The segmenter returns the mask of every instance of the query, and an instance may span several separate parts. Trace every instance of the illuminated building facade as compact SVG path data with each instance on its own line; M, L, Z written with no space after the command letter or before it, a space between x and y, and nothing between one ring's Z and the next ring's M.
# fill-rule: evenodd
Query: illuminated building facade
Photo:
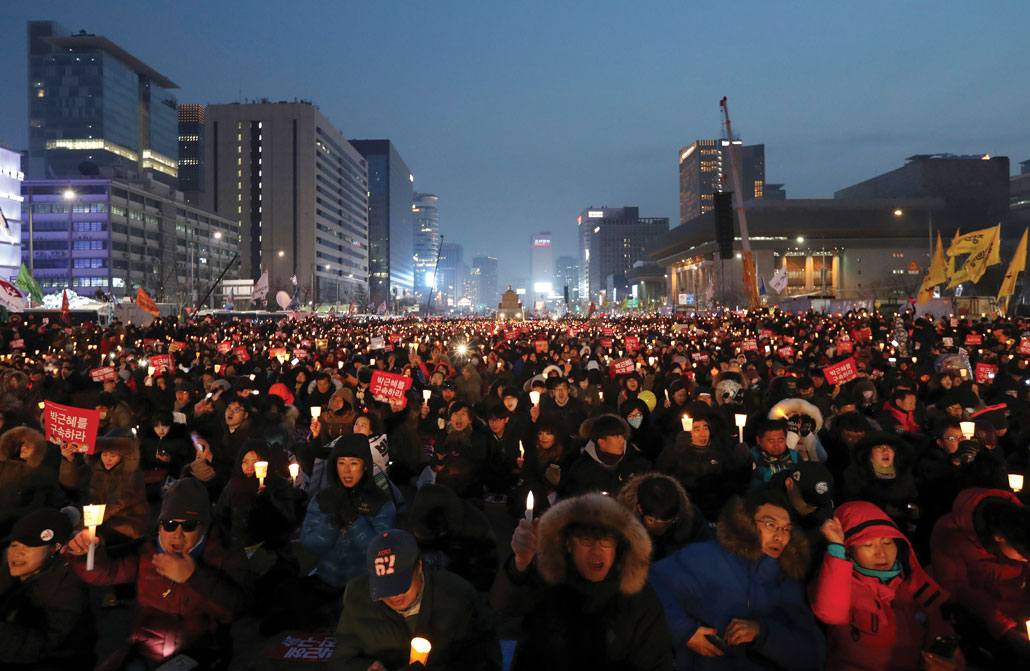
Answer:
M183 191L188 202L194 202L204 189L205 177L204 162L205 140L205 110L202 105L192 104L183 104L178 107L178 128L179 190Z
M610 278L623 277L636 262L643 259L648 242L669 232L669 218L640 218L638 207L602 208L591 207L584 210L577 219L579 244L579 296L582 301L602 303L614 299L609 290Z
M178 125L177 102L171 91L176 84L105 37L82 32L74 34L53 21L29 21L28 26L28 90L29 144L27 174L34 179L67 178L100 174L102 168L117 169L120 175L147 173L155 180L171 186L178 184Z
M531 258L531 272L530 287L532 291L532 300L528 303L534 307L538 302L545 301L553 294L554 274L554 261L552 241L552 236L550 232L542 232L532 235L530 240Z
M713 206L713 193L733 190L729 140L714 139L696 141L680 150L679 159L680 203L680 225L711 210ZM741 141L737 140L733 142L739 153L744 200L764 199L766 190L764 144L744 146Z
M435 275L438 256L441 242L439 232L438 207L438 196L427 193L414 193L411 207L414 227L414 252L413 256L414 276L414 288L417 293L427 297L429 290L436 286Z

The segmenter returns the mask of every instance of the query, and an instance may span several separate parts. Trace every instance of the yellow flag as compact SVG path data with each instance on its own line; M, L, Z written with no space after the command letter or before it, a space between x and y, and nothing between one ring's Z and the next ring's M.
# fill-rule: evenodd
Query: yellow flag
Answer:
M957 232L955 238L952 242L947 251L948 256L953 256L970 253L985 247L988 241L994 237L997 233L1000 226L975 231L959 236Z
M998 296L999 308L1001 304L1002 299L1006 298L1005 307L1007 310L1007 298L1013 294L1017 277L1019 273L1024 271L1026 264L1027 241L1028 229L1026 229L1018 245L1007 271L1000 288Z
M955 274L956 271L955 266L955 260L949 251L947 254L945 271L949 282L949 288L954 285L951 284L951 279ZM960 236L960 231L958 228L949 247L949 250L956 244Z
M947 268L947 263L942 244L940 233L938 233L936 248L929 269L920 289L917 299L917 304L922 304L933 298L933 290L936 285L941 284L948 281Z
M950 278L949 288L966 281L977 283L982 277L987 267L1000 262L1000 254L998 250L1000 243L1000 225L990 230L990 235L979 238L977 247L971 250L962 268Z

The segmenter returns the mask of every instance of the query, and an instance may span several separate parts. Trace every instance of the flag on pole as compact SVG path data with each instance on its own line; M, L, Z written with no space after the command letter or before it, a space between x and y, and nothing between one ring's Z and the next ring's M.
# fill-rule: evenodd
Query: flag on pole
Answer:
M1025 271L1026 261L1027 245L1028 229L1025 229L1001 285L998 296L998 309L1003 314L1007 313L1009 298L1014 292L1016 280L1019 273ZM1004 305L1001 303L1004 298Z
M921 305L933 298L934 287L947 281L948 279L946 258L943 249L940 233L938 232L936 248L929 269L918 294L917 300L917 304Z
M987 229L963 236L959 240L958 248L964 250L969 249L969 254L963 266L950 278L948 288L951 288L961 283L969 281L975 284L981 279L987 267L1000 263L1000 225L991 229ZM976 246L970 249L966 239L975 239Z
M267 294L269 290L269 285L268 270L266 269L254 285L252 292L252 300L256 302L266 300Z
M15 286L5 281L0 280L0 307L9 311L20 312L26 308L27 302L22 292Z
M62 294L61 315L60 319L62 323L70 326L70 307L66 288Z
M3 213L2 209L0 209L0 236L6 239L6 242L13 243L18 243L12 230L6 217Z
M148 294L140 287L138 289L135 301L136 305L146 312L154 316L160 316L160 310L156 304Z
M774 274L770 281L770 285L778 294L782 294L788 284L787 270L785 266L781 266Z
M235 298L234 289L232 286L230 289L230 294L229 299L226 305L226 309L233 310L235 305Z
M41 304L43 301L43 292L24 263L22 263L19 272L15 281L15 285L31 298L32 302Z
M290 279L292 283L295 287L298 285L298 282L296 274L293 274Z
M760 282L759 287L759 297L766 297L767 295L766 284L764 280L764 275L759 277Z
M387 309L386 303L384 300L379 306L378 311L377 309L378 314L382 315L386 313Z

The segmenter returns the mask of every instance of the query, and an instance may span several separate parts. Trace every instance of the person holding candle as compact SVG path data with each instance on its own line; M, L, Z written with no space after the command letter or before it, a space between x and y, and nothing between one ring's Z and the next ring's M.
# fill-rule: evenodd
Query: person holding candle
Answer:
M72 523L62 512L44 508L27 514L16 522L9 537L2 542L6 547L6 558L0 565L0 664L5 670L29 669L45 671L94 668L94 628L86 586L76 577L60 551L72 536Z
M512 519L518 519L522 513L522 507L528 493L533 492L538 516L547 510L553 502L557 501L565 485L566 476L569 468L576 457L576 453L568 447L568 439L563 437L560 424L549 418L542 418L532 426L532 432L527 436L528 440L524 445L523 464L519 470L517 482L508 493L508 511Z
M841 492L843 501L865 501L875 504L883 510L905 531L912 533L916 531L915 525L919 519L919 492L913 472L913 450L905 440L893 432L882 431L868 434L859 442L854 451L852 464L845 470Z
M474 413L471 405L463 401L453 401L448 411L448 422L444 430L438 431L434 446L434 459L430 466L435 475L435 482L451 488L462 498L482 499L484 491L484 479L487 473L488 442L485 435L473 427Z
M973 488L962 491L955 500L951 512L937 521L931 536L931 555L935 578L952 596L956 609L956 628L963 639L963 648L972 663L977 660L976 647L990 651L994 661L986 663L989 668L1026 668L1030 661L1030 641L1024 622L1030 618L1030 528L1030 512L1012 492L998 489Z
M184 478L171 487L166 494L159 513L157 538L136 546L132 552L116 558L109 555L102 537L98 537L94 571L86 570L86 558L89 548L89 532L85 529L72 538L65 550L70 564L80 579L92 585L136 584L137 608L128 639L129 646L109 662L113 668L123 668L139 657L147 664L162 663L181 653L186 654L206 668L224 668L228 663L232 648L228 627L247 601L248 570L243 550L231 551L224 546L212 524L211 508L205 484L193 478Z
M448 571L430 567L422 558L415 540L408 532L392 529L377 535L366 551L366 572L349 583L344 594L342 614L336 627L336 646L329 664L330 671L398 671L402 669L444 669L456 671L498 671L501 667L501 651L492 616L486 611L478 594L467 581ZM421 638L431 643L427 661L412 663L412 638Z
M936 637L953 637L954 631L941 612L948 596L922 569L910 542L884 512L871 503L853 502L841 505L822 526L822 533L828 545L818 574L809 585L810 602L816 617L827 625L828 643L827 671L876 671L883 669L918 671L954 671L966 668L961 652L932 651Z
M506 494L516 482L520 468L524 463L524 452L520 455L520 445L524 436L512 429L513 421L512 413L500 401L489 402L484 410L489 430L487 467L488 471L487 491L496 495ZM523 461L519 461L521 455Z
M613 414L607 414L586 420L582 430L590 439L577 459L571 464L563 491L568 496L592 491L616 493L632 475L652 470L652 463L641 455L635 446L629 443L630 427L623 418Z
M0 533L6 534L17 520L32 510L42 506L59 507L67 503L67 497L61 489L58 479L60 452L56 446L48 445L42 433L28 426L10 428L0 436Z
M593 493L560 501L532 522L521 518L510 542L513 552L499 572L491 593L491 604L505 614L522 617L522 627L511 668L515 671L550 669L581 669L641 671L657 671L671 668L672 646L660 600L647 578L652 548L648 533L636 516L613 498Z

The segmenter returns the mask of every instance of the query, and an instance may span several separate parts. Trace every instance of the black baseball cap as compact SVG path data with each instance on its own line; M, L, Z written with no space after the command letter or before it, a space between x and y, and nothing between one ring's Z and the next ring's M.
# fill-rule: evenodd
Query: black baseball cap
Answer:
M67 544L72 534L72 524L69 518L58 510L48 509L39 509L29 513L18 520L13 527L11 533L3 542L9 544L16 541L31 547L40 547L53 543Z
M412 535L402 530L392 529L377 536L370 544L366 552L366 560L372 601L399 596L410 588L419 554L417 543Z

